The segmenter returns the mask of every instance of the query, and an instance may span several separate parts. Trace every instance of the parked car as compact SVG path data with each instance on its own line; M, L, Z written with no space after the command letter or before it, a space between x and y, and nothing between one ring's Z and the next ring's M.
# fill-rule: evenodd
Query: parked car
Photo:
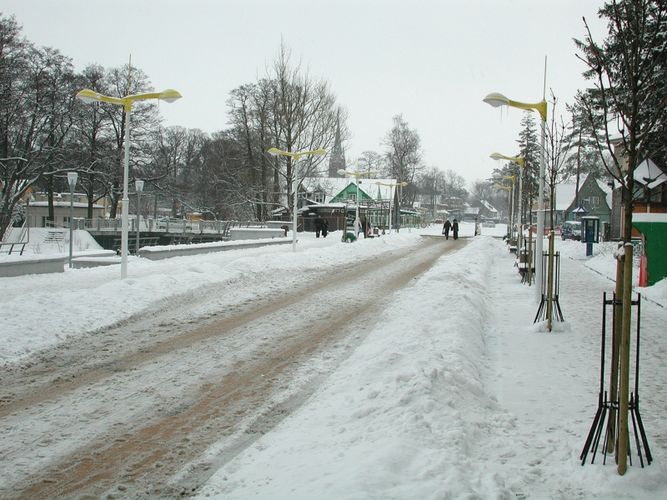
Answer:
M580 221L567 221L563 223L561 231L561 236L563 240L571 239L572 240L581 241L581 235L582 225Z

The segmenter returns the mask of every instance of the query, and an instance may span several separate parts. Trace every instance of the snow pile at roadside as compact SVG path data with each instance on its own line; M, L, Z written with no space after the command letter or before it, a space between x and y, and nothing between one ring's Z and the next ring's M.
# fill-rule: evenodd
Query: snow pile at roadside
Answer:
M503 246L488 238L476 238L464 249L441 260L418 281L418 285L402 290L392 303L392 307L365 340L304 406L249 450L221 469L201 492L200 496L220 495L226 498L245 498L255 495L264 498L391 498L486 497L512 493L494 475L481 472L483 481L472 480L471 468L478 469L482 451L480 442L493 428L512 427L513 421L484 390L481 364L484 358L483 334L489 314L487 288L489 269ZM440 320L420 322L415 318L435 318Z
M557 243L563 257L583 262L585 266L612 281L615 281L616 265L616 261L614 255L618 247L618 242L604 242L593 245L593 255L589 257L585 256L585 244L575 241L562 241ZM638 287L639 275L639 260L635 254L633 269L633 284L635 292L662 305L667 304L667 278L649 287Z

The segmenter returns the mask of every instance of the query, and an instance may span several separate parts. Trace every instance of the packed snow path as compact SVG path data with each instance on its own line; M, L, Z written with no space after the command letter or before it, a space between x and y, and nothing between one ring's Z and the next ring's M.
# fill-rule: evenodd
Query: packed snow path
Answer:
M422 244L385 253L380 256L347 264L335 272L308 273L297 285L285 290L283 276L259 272L254 278L263 282L263 296L248 295L244 301L225 301L225 289L243 286L244 281L211 284L197 291L160 304L150 314L131 319L117 327L70 341L18 365L5 367L0 404L0 431L3 435L3 476L0 486L0 497L46 498L50 497L119 494L123 496L176 496L194 491L215 471L283 419L318 387L318 382L346 358L380 316L389 296L429 268L442 254L464 246L466 241L425 238ZM191 311L208 311L202 316Z

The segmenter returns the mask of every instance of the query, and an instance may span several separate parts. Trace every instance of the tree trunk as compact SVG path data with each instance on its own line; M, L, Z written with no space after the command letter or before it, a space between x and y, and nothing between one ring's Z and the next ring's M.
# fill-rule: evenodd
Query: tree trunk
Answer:
M48 214L47 219L53 227L55 224L55 215L53 195L54 195L53 188L53 176L49 175L47 178L47 192Z

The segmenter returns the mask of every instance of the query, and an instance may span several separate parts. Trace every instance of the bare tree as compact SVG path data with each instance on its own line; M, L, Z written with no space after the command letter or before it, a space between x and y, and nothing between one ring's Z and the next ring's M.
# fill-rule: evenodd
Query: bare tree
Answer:
M131 172L139 171L150 161L150 140L152 133L158 125L157 106L153 101L137 101L133 104L131 116L131 139L130 168ZM112 171L109 177L110 217L115 218L122 193L123 177L123 160L125 136L124 131L126 116L122 106L100 103L100 108L106 115L110 122L113 142L117 161L112 164ZM127 64L121 67L111 69L107 72L106 85L110 92L110 96L119 97L152 91L147 75L141 70ZM81 105L91 106L83 103Z
M74 150L73 154L76 160L78 169L81 175L79 182L86 194L88 206L88 218L92 218L94 204L106 195L109 184L111 166L115 163L110 134L110 122L106 114L100 108L99 103L94 103L87 106L76 106L73 112L75 122L70 140L70 147ZM86 67L78 77L77 83L78 89L87 88L105 95L109 93L105 80L105 71L102 66L91 64Z
M383 156L375 151L363 151L356 161L357 168L360 172L364 172L370 174L379 175L386 169Z
M345 113L337 106L335 98L325 81L315 81L297 65L291 63L289 50L282 44L278 57L268 70L266 77L253 84L243 85L232 92L229 102L232 116L232 136L242 147L234 161L240 162L242 168L238 170L236 190L242 192L248 203L253 205L254 216L260 219L267 216L269 206L283 206L289 212L293 206L292 183L297 173L291 157L269 157L266 152L271 146L289 152L318 149L330 149L334 143L338 125L342 136L346 136ZM299 161L297 182L318 172L324 157L304 157Z
M666 88L664 66L667 50L667 3L656 0L611 0L600 9L600 16L607 19L609 35L601 45L594 40L585 18L586 37L582 40L574 40L580 53L578 57L589 67L584 74L593 84L593 88L581 94L580 102L586 112L600 155L608 172L622 187L622 203L624 207L623 240L629 242L631 238L634 183L634 172L638 164L647 158L656 133L665 119L665 108Z
M74 95L74 78L71 61L56 50L48 48L40 49L36 48L21 36L21 29L13 18L0 18L0 236L4 234L12 219L12 215L20 200L30 188L43 178L62 172L62 158L63 144L71 125L71 113Z
M421 151L420 138L416 130L409 128L408 124L404 119L402 115L397 115L393 117L393 127L387 134L384 141L386 148L387 167L391 176L397 179L398 182L406 182L409 184L407 189L403 190L401 204L406 204L411 205L416 194L416 189L414 186L416 176L418 172L422 167L421 160Z
M334 143L336 126L338 122L339 111L334 97L325 81L313 81L307 73L303 73L299 65L292 66L290 62L290 52L282 45L280 53L274 64L269 78L273 81L273 113L272 140L279 149L290 152L319 149L329 149ZM310 156L300 159L298 175L291 157L282 157L274 162L275 172L287 191L287 209L293 206L292 193L289 187L297 174L297 187L303 178L311 175L324 158L315 156Z
M567 127L562 117L556 117L556 107L558 101L552 90L550 103L552 108L550 121L546 127L545 156L546 183L549 190L549 202L550 227L554 229L555 223L554 217L556 201L555 194L557 184L563 181L566 174L564 166L570 149L570 142L568 134L566 133Z

